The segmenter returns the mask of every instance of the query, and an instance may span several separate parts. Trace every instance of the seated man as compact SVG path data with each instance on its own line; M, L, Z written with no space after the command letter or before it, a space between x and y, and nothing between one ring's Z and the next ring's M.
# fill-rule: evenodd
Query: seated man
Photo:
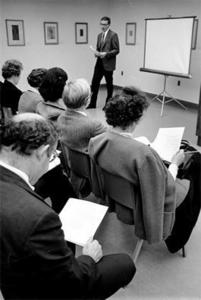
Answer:
M90 138L102 133L106 131L106 127L99 121L93 119L86 114L86 109L90 101L90 87L88 83L85 79L77 79L77 80L70 82L65 86L63 94L63 101L67 108L68 109L59 116L57 123L58 127L61 133L61 142L69 148L81 151L82 152L88 152L88 145ZM81 178L76 174L71 171L71 181L73 186L76 193L82 197L86 196L91 192L91 188L89 183L86 179ZM68 162L68 163L70 167L70 162Z
M90 138L102 133L106 131L106 127L100 122L89 117L86 112L86 108L90 101L90 87L88 83L85 79L77 79L76 81L70 82L65 86L63 94L63 99L65 106L66 104L67 110L63 113L62 113L58 119L58 126L61 131L61 140L70 148L82 151L87 151Z
M135 191L135 197L134 201L136 210L132 214L132 219L128 221L132 224L135 222L135 230L136 234L139 238L144 239L151 243L159 242L168 237L173 227L175 216L175 209L184 199L188 191L189 183L187 180L180 180L176 179L178 167L182 162L184 158L183 150L174 156L168 170L159 156L152 148L134 139L133 134L136 126L148 104L145 97L142 94L130 95L124 93L114 97L106 104L105 111L107 123L113 127L108 131L98 136L91 139L89 145L89 153L94 163L94 171L96 171L96 165L113 174L124 178L133 184ZM116 210L120 219L123 219L123 211ZM126 206L124 198L121 205Z
M43 200L39 195L35 193L32 186L48 169L49 161L56 149L57 143L57 135L54 127L40 115L29 113L24 113L16 116L6 124L0 127L0 137L1 141L0 152L0 198L1 202L0 209L1 220L0 241L1 246L0 259L0 268L1 272L0 281L1 290L5 299L88 299L103 299L109 297L120 288L128 284L134 276L135 267L130 257L125 254L119 254L103 256L100 244L95 240L88 242L85 246L80 257L76 258L66 244L59 217Z

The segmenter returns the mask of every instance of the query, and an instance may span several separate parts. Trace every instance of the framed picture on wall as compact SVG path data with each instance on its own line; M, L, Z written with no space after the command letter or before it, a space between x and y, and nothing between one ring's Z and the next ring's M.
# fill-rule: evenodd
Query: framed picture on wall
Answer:
M57 44L59 43L58 32L58 23L56 22L46 22L42 23L44 24L44 41L46 45L50 45Z
M15 20L7 19L5 20L6 24L7 42L8 46L24 46L25 44L24 27L24 21L22 20Z
M126 23L126 45L135 45L136 43L136 23Z
M88 42L88 23L75 23L75 43L78 44L87 44Z
M193 28L192 43L192 48L191 46L192 50L194 50L196 49L197 39L198 25L198 19L194 19Z

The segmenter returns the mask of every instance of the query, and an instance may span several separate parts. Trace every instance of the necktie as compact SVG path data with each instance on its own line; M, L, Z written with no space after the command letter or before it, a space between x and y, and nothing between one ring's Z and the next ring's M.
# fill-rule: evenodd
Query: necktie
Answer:
M105 35L103 31L101 38L101 49L103 47L104 43L104 35Z

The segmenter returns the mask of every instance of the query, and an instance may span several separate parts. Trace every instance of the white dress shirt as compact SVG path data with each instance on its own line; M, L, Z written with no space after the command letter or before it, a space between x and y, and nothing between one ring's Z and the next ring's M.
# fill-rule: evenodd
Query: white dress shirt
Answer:
M12 166L11 166L8 164L0 160L0 165L4 167L17 175L23 179L29 186L33 191L34 189L34 187L30 184L28 175L24 172Z

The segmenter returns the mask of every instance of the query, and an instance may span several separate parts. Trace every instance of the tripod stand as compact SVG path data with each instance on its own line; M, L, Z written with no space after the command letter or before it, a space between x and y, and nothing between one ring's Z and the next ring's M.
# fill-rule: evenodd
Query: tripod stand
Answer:
M179 104L182 108L186 109L186 108L179 100L175 98L166 91L166 83L168 75L164 75L164 82L163 91L159 94L155 96L152 100L152 101L157 100L161 103L162 103L161 112L161 116L163 115L164 105L172 101L174 101ZM166 97L171 98L167 100L166 101ZM162 100L159 98L162 97Z

